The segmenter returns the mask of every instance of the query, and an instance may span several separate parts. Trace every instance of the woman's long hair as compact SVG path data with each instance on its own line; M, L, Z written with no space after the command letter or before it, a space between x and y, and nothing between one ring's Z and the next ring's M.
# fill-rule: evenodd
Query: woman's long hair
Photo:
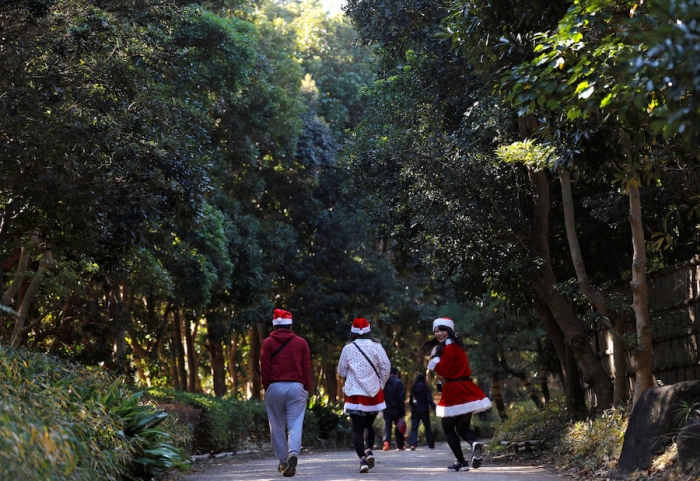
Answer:
M371 332L368 332L364 334L359 334L351 332L350 335L350 339L349 343L350 343L357 339L369 339L373 341L374 342L379 342L377 339L372 336Z
M432 354L433 348L437 347L431 357L437 357L441 356L445 346L445 342L440 342L434 337L426 342L421 346L421 350L425 353ZM439 326L435 328L448 333L448 338L458 345L464 351L464 345L458 337L453 329L447 326Z

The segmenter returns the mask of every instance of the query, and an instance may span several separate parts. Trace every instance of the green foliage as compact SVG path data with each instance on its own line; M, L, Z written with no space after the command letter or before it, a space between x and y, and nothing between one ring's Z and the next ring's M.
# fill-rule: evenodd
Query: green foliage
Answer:
M673 422L679 428L685 425L689 420L700 419L700 400L696 400L692 402L682 401L680 404L675 410Z
M700 116L700 105L697 99L697 94L700 90L700 74L697 69L698 56L700 55L700 25L697 20L700 15L700 3L696 0L661 0L640 4L640 10L630 21L631 28L626 34L639 45L629 55L629 72L641 88L635 99L639 107L648 109L652 115L651 128L656 132L660 132L665 139L678 134L691 148L697 149L698 132L697 127Z
M160 403L170 403L174 402L196 408L199 412L199 419L197 423L191 426L193 441L193 452L200 453L236 451L253 447L259 447L263 444L269 442L269 430L265 406L262 401L252 399L245 401L229 397L222 398L203 394L189 393L164 389L152 389L148 391L148 396Z
M573 420L567 412L562 399L558 399L546 405L545 409L540 411L528 406L510 406L507 420L496 427L493 442L495 451L502 449L498 446L503 440L514 443L532 440L544 441L545 457L560 470L575 470L581 473L597 473L602 470L607 471L613 468L620 454L629 415L631 405L612 408L595 417L580 421Z
M139 477L144 477L148 479L153 476L162 476L174 469L185 470L187 466L185 462L186 456L182 450L169 443L170 434L157 428L168 415L165 411L159 410L150 404L144 404L142 400L143 391L130 394L117 391L120 378L110 386L108 393L100 399L101 403L109 408L109 412L120 420L123 426L120 432L129 442L132 455L133 472Z
M568 464L590 472L602 469L610 469L614 467L621 451L628 420L632 405L608 409L599 416L582 421L577 421L569 425L560 445L555 450L565 458Z
M169 433L153 428L166 416L163 412L141 402L141 393L132 393L120 378L115 379L103 371L91 370L65 363L49 357L0 347L0 459L4 475L29 481L52 480L137 479L155 474L164 474L172 468L184 469L184 453L168 444Z
M499 146L497 150L497 154L500 160L507 163L521 163L530 167L536 170L543 170L549 167L552 163L551 159L555 154L554 148L550 145L546 146L535 144L531 138L526 140L508 145Z
M345 444L351 437L351 427L349 418L343 411L344 408L342 403L334 404L329 403L328 400L319 397L315 397L310 400L309 407L309 411L312 413L316 420L318 435L319 439L339 444Z
M118 419L110 414L100 400L102 387L111 384L109 376L101 372L87 370L58 362L39 354L31 354L0 347L0 404L0 461L5 475L18 479L35 480L55 479L64 480L118 479L126 473L130 455L128 441L118 434L122 426Z
M183 405L195 408L198 413L197 419L189 421L187 427L192 437L192 451L196 453L223 452L266 448L269 444L269 425L264 402L255 399L243 400L228 397L222 398L208 395L188 393L163 389L152 389L148 391L148 397L167 407L168 412L178 412ZM342 412L342 404L331 405L326 399L315 397L310 400L305 416L303 430L303 443L307 446L334 446L345 445L350 438L350 426L348 417Z
M546 404L543 410L536 409L532 403L526 403L512 404L507 407L508 419L501 424L495 426L495 432L492 440L494 444L499 444L503 441L515 443L531 440L539 440L544 441L550 446L556 445L565 434L564 427L569 424L571 418L562 399L558 399Z

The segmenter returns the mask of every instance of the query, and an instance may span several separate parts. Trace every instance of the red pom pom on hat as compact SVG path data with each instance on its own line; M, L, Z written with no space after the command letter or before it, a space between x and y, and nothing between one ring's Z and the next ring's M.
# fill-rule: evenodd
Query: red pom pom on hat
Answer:
M273 313L273 318L272 322L274 326L283 325L287 325L292 324L292 315L290 312L280 309L275 309Z
M366 318L354 318L352 325L351 332L357 334L364 334L370 332L370 326Z

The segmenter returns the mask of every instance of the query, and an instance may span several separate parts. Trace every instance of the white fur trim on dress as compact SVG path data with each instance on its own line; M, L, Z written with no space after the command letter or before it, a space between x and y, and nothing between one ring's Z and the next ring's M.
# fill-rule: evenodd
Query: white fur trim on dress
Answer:
M489 398L487 397L482 399L452 406L442 406L438 405L436 408L436 415L439 417L451 417L469 413L476 413L485 411L491 408L492 404Z
M365 412L371 412L380 411L386 409L386 403L382 402L376 405L365 405L357 403L351 403L347 402L343 405L345 410L353 410Z
M431 359L428 364L427 367L429 370L434 370L436 366L440 361L441 358L439 357L435 357Z

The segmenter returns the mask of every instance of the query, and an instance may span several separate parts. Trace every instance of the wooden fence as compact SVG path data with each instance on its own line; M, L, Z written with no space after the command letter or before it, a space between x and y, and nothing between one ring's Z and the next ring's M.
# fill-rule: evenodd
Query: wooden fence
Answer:
M653 273L647 277L649 288L649 306L652 318L653 356L653 371L656 378L660 383L667 385L679 382L700 379L700 255L687 262ZM607 372L614 378L616 374L613 365L612 335L607 328L596 325L593 329L593 343ZM629 285L615 291L630 306L632 301ZM626 325L626 333L632 341L636 332L634 316L632 314ZM634 386L634 373L629 367L626 375L629 380L631 391ZM630 366L631 353L628 353L628 366Z

